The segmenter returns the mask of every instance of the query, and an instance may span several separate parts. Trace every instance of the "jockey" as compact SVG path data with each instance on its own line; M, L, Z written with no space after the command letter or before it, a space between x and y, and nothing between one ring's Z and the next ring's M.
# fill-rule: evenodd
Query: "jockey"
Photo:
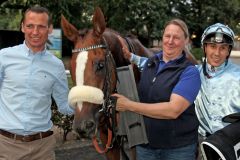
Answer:
M232 63L229 59L230 54L234 44L234 33L229 27L219 23L217 23L206 28L202 36L201 42L204 53L204 57L203 64L198 66L200 72L201 82L202 82L200 91L195 101L196 112L200 123L199 130L200 135L205 136L212 134L217 131L228 125L228 123L222 122L222 118L228 115L236 112L240 112L240 101L239 97L240 93L240 66Z

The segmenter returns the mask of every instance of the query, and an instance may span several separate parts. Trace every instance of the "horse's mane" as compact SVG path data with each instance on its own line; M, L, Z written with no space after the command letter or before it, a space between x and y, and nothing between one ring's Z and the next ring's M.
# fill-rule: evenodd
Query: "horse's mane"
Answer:
M105 31L106 32L111 32L118 35L123 36L122 34L121 34L117 31L110 28L106 28Z
M132 38L136 38L137 39L139 37L131 33L127 33L126 36L127 37Z
M107 42L109 46L109 48L112 52L112 54L116 62L117 67L124 65L128 65L129 63L123 56L123 55L120 43L117 37L117 36L121 36L123 38L127 41L128 45L132 45L131 46L133 50L133 53L140 55L140 56L149 57L153 56L153 52L149 49L144 46L139 40L136 35L133 34L128 32L126 35L124 35L115 30L110 28L106 28L103 33L103 36L104 38ZM78 30L79 34L79 36L83 37L93 30L94 29L83 28L85 29ZM120 51L120 55L119 53Z

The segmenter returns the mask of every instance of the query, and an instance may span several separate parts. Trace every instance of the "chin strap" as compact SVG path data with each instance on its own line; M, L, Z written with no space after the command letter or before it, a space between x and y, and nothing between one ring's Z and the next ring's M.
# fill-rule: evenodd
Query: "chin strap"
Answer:
M212 77L208 74L207 70L206 57L206 55L203 62L203 73L208 79Z
M206 58L207 60L206 55L205 49L205 45L204 43L203 50L204 54L203 67L203 73L208 79L212 77L208 74L207 69Z

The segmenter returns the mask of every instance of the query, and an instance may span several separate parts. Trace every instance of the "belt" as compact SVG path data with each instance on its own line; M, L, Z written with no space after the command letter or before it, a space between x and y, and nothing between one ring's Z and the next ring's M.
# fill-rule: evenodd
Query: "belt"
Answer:
M15 140L19 140L23 142L29 142L40 139L45 138L53 134L53 131L49 131L37 133L32 135L26 135L26 136L14 134L7 131L1 130L0 128L0 134L4 136Z

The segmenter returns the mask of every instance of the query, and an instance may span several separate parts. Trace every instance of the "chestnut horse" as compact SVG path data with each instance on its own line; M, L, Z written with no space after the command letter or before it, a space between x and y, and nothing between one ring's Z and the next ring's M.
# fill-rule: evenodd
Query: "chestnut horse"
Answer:
M106 27L104 16L100 8L96 8L93 17L93 29L86 30L82 32L79 31L62 16L61 21L62 30L67 38L74 43L74 48L72 52L73 53L71 63L71 73L73 81L76 85L69 91L69 101L70 105L76 107L73 125L74 130L81 136L86 137L95 138L98 132L104 148L103 150L95 148L101 153L106 153L107 159L116 160L120 160L120 150L121 146L118 142L114 130L116 123L116 115L110 95L116 91L117 76L116 69L118 67L129 65L129 63L123 56L122 47L119 41L118 37L120 34L113 30ZM148 57L153 55L153 52L143 46L136 37L131 36L126 38L125 37L125 42L131 51L138 54L138 55Z
M100 8L97 8L94 13L93 20L93 29L79 31L62 16L61 21L62 30L67 38L74 43L74 48L72 52L73 53L71 61L71 72L72 78L76 86L71 89L69 95L69 101L71 105L76 107L73 125L74 130L81 136L93 138L96 136L96 132L99 132L102 144L107 147L99 152L106 153L107 159L116 160L120 159L120 146L115 139L116 137L109 138L109 134L114 136L112 123L117 118L113 116L113 110L109 107L111 103L110 95L116 91L117 76L116 71L116 67L126 66L130 64L123 56L122 47L118 39L119 33L106 27L104 16ZM153 55L153 52L143 46L137 38L133 36L129 36L124 38L131 51L139 55L148 57Z

